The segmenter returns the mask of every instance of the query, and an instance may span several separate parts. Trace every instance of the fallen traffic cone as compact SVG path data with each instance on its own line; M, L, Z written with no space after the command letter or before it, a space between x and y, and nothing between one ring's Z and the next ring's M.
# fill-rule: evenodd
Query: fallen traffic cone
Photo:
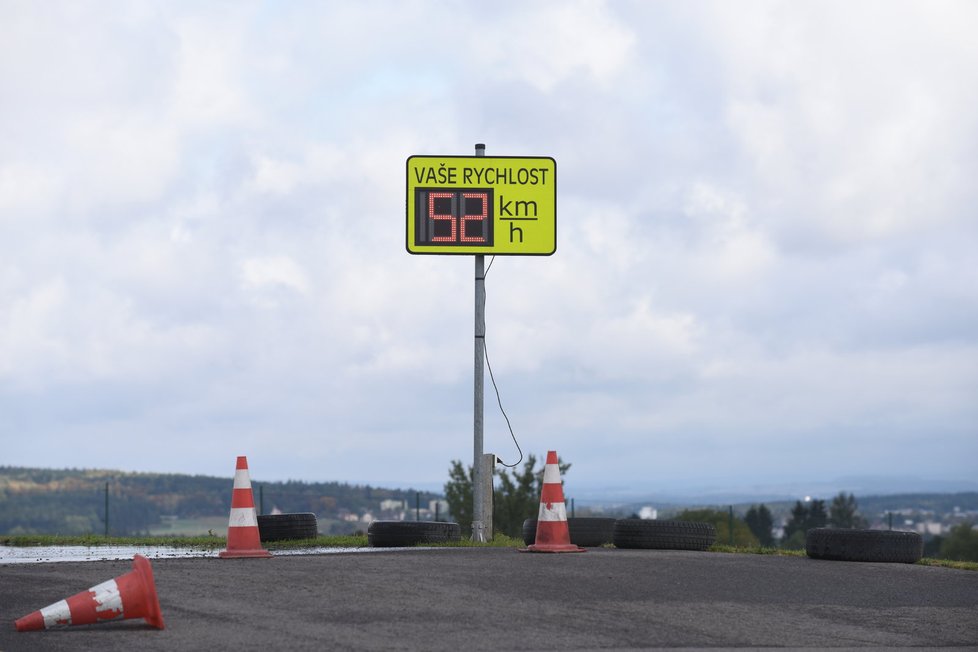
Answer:
M246 456L238 456L235 473L227 539L227 549L219 553L220 558L258 557L269 557L273 555L263 548L260 541L260 534Z
M29 614L15 621L17 631L30 631L143 617L149 625L163 630L164 625L158 601L152 569L147 558L137 554L134 558L132 571Z
M585 552L585 549L571 543L556 451L548 451L542 488L535 543L519 550L523 552L548 552L552 553L569 552Z

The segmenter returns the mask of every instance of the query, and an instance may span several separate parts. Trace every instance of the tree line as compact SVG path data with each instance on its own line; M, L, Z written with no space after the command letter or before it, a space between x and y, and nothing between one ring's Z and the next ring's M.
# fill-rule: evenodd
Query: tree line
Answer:
M139 473L70 469L60 470L11 467L0 467L0 534L76 534L103 533L105 528L105 495L107 486L109 497L109 533L116 536L142 534L161 523L161 517L194 518L229 514L233 475L226 478L196 475ZM252 480L257 505L261 489L267 511L276 508L284 512L314 512L321 518L338 518L345 513L361 515L367 512L378 512L382 500L405 500L413 505L418 492L423 503L441 497L434 493L331 482L312 483L296 481L268 482Z
M804 549L807 530L814 528L826 527L843 528L867 528L868 520L861 515L856 497L843 491L834 497L829 505L822 499L796 501L784 526L782 537L776 539L773 513L765 504L751 505L742 518L730 512L710 508L688 509L680 512L674 517L678 520L712 523L717 531L717 543L748 547L779 547L791 549ZM528 454L522 470L510 469L494 472L493 507L493 531L517 538L521 536L524 519L537 517L544 467L536 468L537 458ZM461 527L464 536L471 532L473 472L471 466L464 466L459 460L452 460L449 470L449 479L445 486L445 493L451 515ZM965 561L978 561L978 533L969 522L956 525L945 537L934 537L925 549L925 555ZM561 478L571 466L560 460ZM931 502L948 500L931 497Z
M531 454L527 454L522 470L515 468L493 473L499 484L494 483L493 498L493 531L515 538L521 537L523 520L536 517L539 509L539 498L542 487L545 464L537 468L537 458ZM460 526L463 533L471 533L473 517L473 470L471 466L465 467L459 460L452 460L449 471L449 480L445 486L445 496L452 517ZM569 470L570 466L558 457L558 465L561 476Z

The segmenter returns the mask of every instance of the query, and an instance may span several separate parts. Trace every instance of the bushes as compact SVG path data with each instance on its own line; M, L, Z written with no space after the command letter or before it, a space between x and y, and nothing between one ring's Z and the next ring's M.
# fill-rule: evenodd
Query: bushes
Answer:
M950 530L949 534L942 542L940 548L940 554L942 558L959 561L978 561L978 533L971 523L961 523Z
M716 533L715 541L719 544L730 544L730 517L728 512L711 509L696 509L694 510L685 510L677 515L675 519L681 521L708 523L714 526ZM758 538L753 534L745 521L735 516L733 520L733 546L755 547L760 545Z

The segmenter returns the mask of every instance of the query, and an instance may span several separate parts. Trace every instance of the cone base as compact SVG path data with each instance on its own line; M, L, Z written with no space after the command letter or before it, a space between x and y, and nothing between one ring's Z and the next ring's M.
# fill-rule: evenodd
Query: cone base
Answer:
M269 558L273 556L270 552L264 549L251 549L247 550L225 550L219 553L219 558Z
M586 552L586 549L572 544L534 544L524 548L517 548L519 552L553 553Z
M147 558L138 554L134 556L133 564L133 568L142 578L147 601L146 608L147 612L143 617L148 624L158 629L164 629L164 624L159 603L155 582L150 563Z

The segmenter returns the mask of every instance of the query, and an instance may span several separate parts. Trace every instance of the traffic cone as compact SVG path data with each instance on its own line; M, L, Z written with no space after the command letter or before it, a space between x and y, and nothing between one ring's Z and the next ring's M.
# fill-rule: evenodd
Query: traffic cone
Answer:
M570 535L556 451L548 451L542 488L535 543L519 550L523 552L548 552L552 553L569 552L586 552L584 548L574 545L570 541Z
M149 561L138 553L134 558L132 571L29 614L15 621L17 631L31 631L143 617L149 625L159 629L164 628L152 571Z
M227 549L219 553L219 557L224 558L257 557L272 557L271 553L264 549L261 544L256 512L246 456L238 456L237 460L227 538Z

